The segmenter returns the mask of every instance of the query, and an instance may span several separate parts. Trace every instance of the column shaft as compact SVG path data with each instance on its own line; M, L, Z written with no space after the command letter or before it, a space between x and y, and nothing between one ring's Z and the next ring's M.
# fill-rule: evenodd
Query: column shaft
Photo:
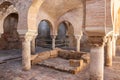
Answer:
M52 39L52 49L55 49L55 43L56 35L51 35Z
M23 70L30 70L31 68L31 44L30 46L31 42L29 39L26 38L22 40L22 62Z
M116 55L116 43L117 37L115 36L113 36L112 41L112 56L115 57Z
M105 60L105 66L109 66L107 67L112 66L112 40L110 39L108 39L106 47Z
M104 47L102 46L95 46L97 47L93 47L91 48L90 59L91 57L90 64L90 80L103 80L104 70Z
M32 41L31 42L31 52L34 56L36 48L36 44L35 41L36 37L33 37Z
M77 42L76 47L76 51L79 52L80 52L80 43L81 35L75 35L76 40Z

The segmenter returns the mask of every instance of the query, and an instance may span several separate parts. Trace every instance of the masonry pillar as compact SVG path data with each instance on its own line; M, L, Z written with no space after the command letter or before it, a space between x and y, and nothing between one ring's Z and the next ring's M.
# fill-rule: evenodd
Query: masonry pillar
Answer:
M76 40L77 42L76 47L76 51L79 52L80 52L80 43L81 35L75 35Z
M109 66L108 67L112 66L112 36L109 36L107 39L106 47L105 60L105 66Z
M36 46L36 40L35 42L36 38L36 34L34 37L33 35L33 38L31 42L31 54L34 55L35 54Z
M90 53L90 60L91 58L90 63L90 80L103 80L104 72L104 43L102 38L100 38L96 37L98 38L93 38L93 39L92 43L91 41L92 45Z
M25 36L21 38L22 42L22 64L23 70L30 70L31 68L31 42L32 38L29 37L31 36L26 36L25 34Z
M55 43L56 35L51 35L52 41L52 49L55 49Z
M115 57L116 55L116 44L117 36L114 36L113 34L112 43L112 56Z

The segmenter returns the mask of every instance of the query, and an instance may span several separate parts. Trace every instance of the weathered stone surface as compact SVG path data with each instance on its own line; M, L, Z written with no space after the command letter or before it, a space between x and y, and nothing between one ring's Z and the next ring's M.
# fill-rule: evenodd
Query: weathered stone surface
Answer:
M34 55L31 56L32 62L32 64L41 64L39 65L50 67L58 70L70 72L74 74L78 73L80 71L86 67L87 64L88 66L90 58L89 53L80 52L70 51L64 50L57 48L54 50L44 52Z
M90 53L85 53L81 56L82 60L86 63L89 63L90 61Z
M58 57L58 51L62 49L57 48L55 49L50 51L50 57L53 58Z
M35 64L42 61L46 60L46 59L58 57L58 50L61 50L59 49L55 48L57 49L52 50L39 53L31 56L32 64Z
M78 60L83 59L84 62L89 63L90 59L90 54L88 53L83 52L69 51L65 50L61 50L57 52L59 53L58 56L65 59L74 59Z
M36 55L38 56L35 56L34 60L32 60L32 64L36 64L37 63L47 59L50 58L50 51L45 51L47 52L43 52Z
M66 60L61 58L54 58L46 60L45 60L37 64L39 65L48 67L62 71L69 72L73 74L75 74L79 72L85 68L85 65L83 68L83 61L80 61L81 65L77 66L78 65L74 66L70 66L69 61L70 60Z
M78 60L70 59L69 62L70 66L76 67L79 66L83 66L83 60Z

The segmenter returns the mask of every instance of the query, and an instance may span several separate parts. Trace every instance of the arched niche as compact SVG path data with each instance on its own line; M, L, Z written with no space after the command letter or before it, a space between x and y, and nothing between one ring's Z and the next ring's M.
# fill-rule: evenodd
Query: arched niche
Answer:
M7 46L3 44L4 45L4 49L17 49L21 47L22 46L18 44L20 44L19 35L17 31L18 19L19 18L18 13L12 13L10 14L4 19L3 28L4 31L1 38L4 40L5 44L7 44Z
M67 26L64 22L60 24L58 29L58 33L57 38L60 39L65 39L67 31L67 27L65 26Z
M51 30L51 26L52 26L50 22L47 20L43 20L39 23L38 28L38 34L36 40L37 47L38 45L40 47L51 48L52 42L51 35L50 34Z
M0 34L4 33L3 32L3 23L4 15L5 17L7 12L8 14L7 9L13 4L11 2L5 1L1 3L0 6Z
M75 48L76 42L74 35L74 30L73 25L69 22L67 21L63 21L59 24L58 31L57 30L58 34L56 40L56 45L57 47L66 48L73 48L71 49Z
M12 13L10 14L5 18L3 26L4 32L5 33L13 34L15 30L16 32L17 30L18 18L18 14L16 13Z

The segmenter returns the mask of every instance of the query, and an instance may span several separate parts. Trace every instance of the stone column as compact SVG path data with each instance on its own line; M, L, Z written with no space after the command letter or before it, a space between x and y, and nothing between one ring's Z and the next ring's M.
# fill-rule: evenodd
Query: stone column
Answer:
M113 34L112 41L112 56L115 57L116 55L116 44L117 36L114 36Z
M31 42L31 54L34 55L35 54L36 46L36 36L34 36Z
M80 52L80 43L81 35L75 35L76 40L77 42L76 47L76 51L79 52Z
M108 67L112 66L112 36L108 36L110 37L107 37L106 49L105 58L105 66L109 66Z
M103 80L104 72L104 42L102 38L103 37L95 37L97 38L94 37L89 40L92 40L92 43L91 41L92 45L90 53L90 80Z
M52 49L55 49L55 43L56 35L51 35L52 41Z
M31 36L26 36L26 35L22 37L21 36L22 44L22 64L23 70L30 70L31 68L31 44L30 46L32 38L29 37Z

